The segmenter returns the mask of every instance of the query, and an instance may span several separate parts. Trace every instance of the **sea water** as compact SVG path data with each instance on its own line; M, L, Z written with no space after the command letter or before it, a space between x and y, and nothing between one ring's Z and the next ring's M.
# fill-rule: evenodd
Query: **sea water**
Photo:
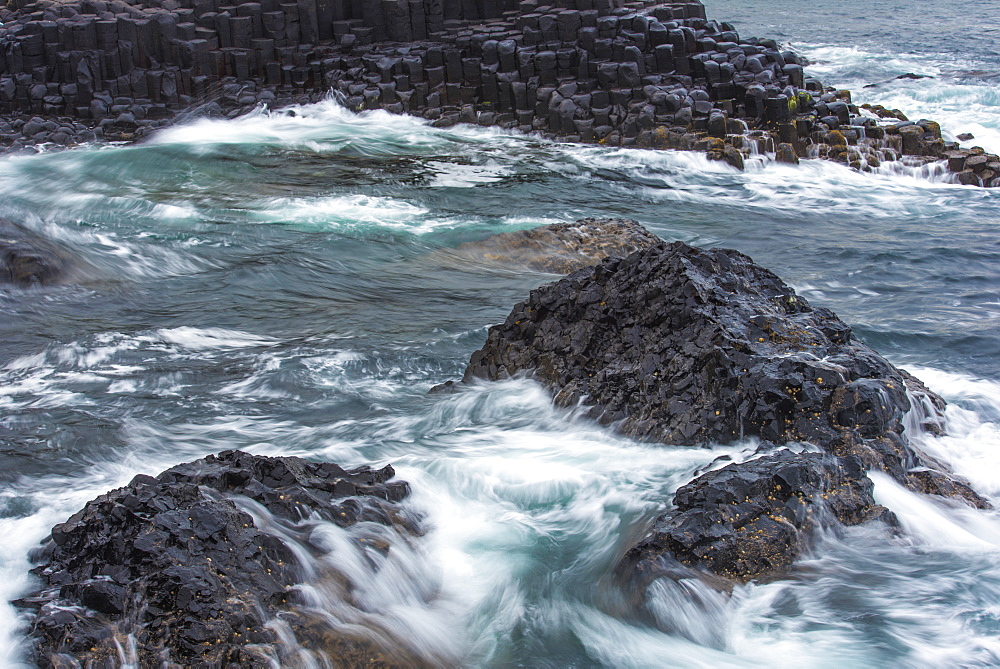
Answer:
M738 249L779 274L815 305L832 308L868 343L949 400L947 437L913 436L920 444L1000 504L1000 191L950 184L947 174L898 169L868 175L820 160L793 167L756 158L743 173L697 155L563 144L482 128L435 129L420 120L377 112L352 115L332 101L225 121L193 120L142 143L0 159L0 212L76 253L79 279L68 286L0 290L0 593L3 602L33 589L28 552L89 499L132 478L229 448L357 465L391 463L414 490L406 503L423 515L427 534L410 542L386 535L393 548L380 563L358 558L356 539L379 529L320 527L315 538L329 552L310 565L313 575L335 570L358 585L359 608L343 606L328 578L303 582L303 597L337 625L359 625L432 664L475 666L739 667L994 666L1000 663L1000 521L996 514L919 496L875 475L877 498L901 518L902 537L871 526L824 534L785 579L737 587L730 597L687 582L658 582L647 594L648 617L639 617L609 574L622 554L669 505L673 492L720 456L751 457L753 441L689 449L635 443L551 403L548 393L528 380L482 383L452 395L428 395L431 386L458 377L487 334L530 289L559 277L523 269L480 264L446 250L493 234L588 216L632 216L665 240ZM709 16L734 21L744 35L775 36L809 58L825 83L854 90L856 99L939 120L948 136L970 131L984 148L1000 151L996 4L976 2L823 2L720 0L708 3ZM11 607L0 604L0 666L26 665L25 623ZM909 71L934 78L896 80Z

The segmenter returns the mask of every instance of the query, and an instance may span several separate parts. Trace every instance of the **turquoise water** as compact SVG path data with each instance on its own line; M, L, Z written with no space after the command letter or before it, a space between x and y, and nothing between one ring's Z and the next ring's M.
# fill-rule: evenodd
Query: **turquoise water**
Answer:
M415 544L398 543L381 569L352 575L367 584L364 613L326 601L332 616L377 627L438 665L567 667L994 666L1000 663L1000 523L995 513L951 508L878 480L878 497L904 520L905 538L862 527L826 536L787 580L738 588L731 599L660 583L648 596L655 620L636 620L605 575L682 483L721 453L746 458L754 444L731 444L705 450L637 444L551 405L544 391L526 381L482 385L452 396L428 395L429 387L460 375L472 350L531 288L557 277L517 268L478 265L446 251L491 234L588 216L633 216L664 239L739 249L782 276L815 304L833 308L866 341L949 399L949 438L922 437L923 447L949 462L986 494L1000 502L1000 244L1000 192L948 184L946 174L898 170L867 176L830 163L808 162L797 168L753 160L743 174L696 155L556 144L479 128L434 129L417 120L374 113L354 117L330 101L294 111L174 127L147 144L9 158L0 161L0 212L79 254L78 282L61 287L0 291L0 530L0 594L11 599L31 589L27 553L48 531L97 494L146 473L227 448L334 460L344 465L392 463L415 490L409 503L426 514L429 533ZM842 26L822 22L823 5L771 1L786 18L765 18L751 2L710 2L709 16L731 17L743 33L791 38L830 85L853 87L861 98L941 120L948 134L970 130L985 147L1000 138L1000 102L988 74L999 58L976 36L952 49L928 49L920 31L967 35L962 25L997 11L987 4L933 4L955 24L930 18L920 2L906 6L926 19L868 31L854 3L839 3ZM0 665L23 665L23 630L12 608L0 607ZM858 90L911 70L936 77ZM867 13L904 11L890 4L858 3Z

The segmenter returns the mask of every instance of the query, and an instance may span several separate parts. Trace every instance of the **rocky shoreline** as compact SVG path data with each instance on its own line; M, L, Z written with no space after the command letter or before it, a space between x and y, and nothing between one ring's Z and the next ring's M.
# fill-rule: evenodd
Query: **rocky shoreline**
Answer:
M897 110L851 104L850 92L833 90L809 75L802 59L768 39L742 38L731 24L708 19L700 2L596 0L500 0L316 0L240 2L221 0L74 0L70 2L16 0L0 12L0 148L59 147L95 141L134 141L193 113L232 117L256 108L314 101L334 91L351 110L378 109L421 116L440 126L468 123L514 129L565 141L698 151L741 169L749 155L771 155L781 163L822 157L868 171L896 159L913 165L944 160L960 184L1000 186L1000 157L977 148L964 149L943 140L937 122L908 120Z
M549 390L558 405L578 408L595 421L639 440L687 447L758 439L758 450L743 461L715 461L674 493L673 504L652 521L644 537L624 549L614 570L625 598L641 616L650 585L695 579L724 592L747 581L780 578L810 546L819 530L878 522L898 533L896 515L876 502L869 472L882 472L912 491L987 510L989 502L914 444L913 431L943 434L943 400L853 336L850 328L827 309L815 308L772 273L737 251L665 243L629 219L585 219L466 244L456 249L460 256L510 264L519 257L525 268L572 274L534 290L501 324L493 326L482 349L472 354L462 382L438 385L437 392L460 392L463 384L527 376ZM227 451L150 476L138 475L126 486L98 497L53 531L33 557L39 590L13 603L25 611L39 666L113 666L130 660L141 666L275 666L306 652L330 666L432 666L384 630L342 624L302 597L302 587L323 579L335 583L336 607L356 608L349 573L338 571L335 559L326 573L317 573L309 557L327 550L311 533L320 525L377 527L380 534L346 539L374 565L404 542L420 542L423 519L406 505L410 485L394 479L392 467L344 469L337 465Z

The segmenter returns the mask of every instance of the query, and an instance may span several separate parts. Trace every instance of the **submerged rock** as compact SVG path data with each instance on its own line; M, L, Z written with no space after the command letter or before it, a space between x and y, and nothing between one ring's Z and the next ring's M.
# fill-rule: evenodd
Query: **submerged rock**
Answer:
M396 527L407 533L416 529L397 503L409 494L408 483L393 480L392 467L345 470L333 463L314 463L292 457L273 458L230 451L174 467L155 477L138 475L126 486L99 497L55 529L42 548L41 564L32 571L45 581L44 590L14 603L36 610L29 631L35 642L35 660L42 666L117 667L129 657L139 666L274 666L295 653L279 636L283 627L310 641L311 650L324 652L335 666L405 666L405 655L391 656L371 641L332 631L297 608L293 586L303 581L303 565L293 549L265 526L270 521L302 533L302 521L323 519L344 527L365 521Z
M64 249L43 239L17 224L6 219L0 218L0 284L11 284L21 287L53 284L65 280L73 265L71 257Z
M914 80L934 78L932 75L925 75L913 73L906 73L897 76L891 79L876 83L868 84L863 87L867 89L872 88L898 80Z
M492 264L526 267L533 270L558 274L566 274L588 266L592 266L609 257L624 257L635 251L659 243L660 239L632 219L612 218L585 218L572 223L562 223L538 227L528 230L497 234L480 241L462 244L453 251L461 257Z
M797 441L816 445L828 455L791 455L734 465L678 494L678 509L657 521L657 530L630 553L632 562L644 565L666 553L739 581L762 576L791 563L802 544L798 534L812 525L783 518L786 497L777 508L761 478L779 464L799 469L798 479L808 483L796 496L819 502L833 495L847 501L832 514L849 525L886 514L873 506L866 469L882 470L913 490L957 497L983 508L988 502L908 442L903 421L911 410L936 430L943 401L853 336L850 328L826 308L814 308L772 273L737 251L718 249L702 250L677 242L662 243L578 272L537 289L513 309L504 323L491 328L485 346L473 354L462 381L530 376L550 389L561 406L583 405L594 419L634 438L668 444L695 445L757 437L778 444ZM700 497L693 492L720 487L735 499L753 506L747 510L716 507L718 494ZM744 526L762 529L759 541L738 540Z

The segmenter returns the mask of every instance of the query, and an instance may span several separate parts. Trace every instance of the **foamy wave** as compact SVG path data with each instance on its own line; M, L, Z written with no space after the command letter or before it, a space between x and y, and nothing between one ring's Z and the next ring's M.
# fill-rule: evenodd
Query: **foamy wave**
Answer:
M944 504L932 497L915 493L905 488L886 475L879 472L869 472L875 484L874 494L876 501L894 512L909 537L917 539L921 544L951 550L974 550L1000 554L1000 524L979 511L960 503Z
M269 201L259 210L251 214L255 218L269 222L289 223L321 228L344 229L359 228L368 229L373 225L402 229L421 229L428 210L410 203L390 198L361 195L346 195L348 196L299 199L282 198Z
M13 409L30 407L35 409L93 405L99 402L97 396L103 393L118 395L143 392L159 396L177 395L185 387L183 370L161 369L153 374L148 367L150 361L170 362L174 366L185 360L202 360L240 350L272 347L278 343L275 339L233 330L214 328L176 327L134 335L104 333L83 341L54 346L43 352L13 359L0 370L0 404ZM241 385L234 383L223 389L226 394L240 395ZM245 383L247 389L261 382L252 375Z
M971 199L987 200L996 196L987 189L973 189L949 183L953 178L940 164L910 168L894 163L878 173L863 173L826 160L809 160L795 166L757 160L744 173L692 152L629 149L613 150L579 146L560 148L574 162L568 170L559 163L551 163L551 169L576 179L591 179L597 170L616 172L627 178L627 183L640 185L644 197L655 202L729 203L736 207L766 211L779 210L798 213L807 209L837 214L892 218L925 214L929 200L938 203L953 201L957 207Z
M321 153L345 151L356 151L364 155L393 154L405 148L428 147L441 143L442 133L431 128L426 121L410 116L396 116L380 110L355 114L331 98L320 102L273 111L261 109L234 119L201 119L166 129L155 134L151 142L157 145L184 145L195 154L206 155L222 145L237 144L270 145L301 148Z
M839 86L841 81L849 80L864 85L891 79L898 75L911 72L927 76L938 76L941 71L938 65L923 55L917 54L875 53L856 46L849 46L793 42L790 46L797 52L807 57L810 63L808 72L829 85Z
M1000 503L1000 401L1000 383L971 376L928 368L913 368L913 373L950 403L947 409L947 435L940 437L921 435L918 439L918 446L931 455L950 464L956 473L970 481L974 489Z
M855 103L880 104L891 109L900 109L911 119L929 118L940 123L946 139L954 140L958 134L971 133L974 139L963 142L963 146L980 146L991 152L1000 152L1000 92L994 82L978 79L970 74L983 66L979 63L958 60L952 55L878 53L855 47L820 45L799 45L799 49L812 61L809 70L827 84L852 90ZM897 75L916 73L930 78L896 80ZM878 84L871 88L865 88L869 84Z
M425 165L434 172L434 177L430 184L433 187L463 188L497 182L510 173L510 169L490 161L483 165L466 165L436 161L429 161Z
M198 328L186 326L159 330L155 332L153 339L144 339L148 341L158 339L165 342L176 344L184 348L192 350L202 350L211 349L215 350L252 347L271 346L277 343L275 339L251 334L244 332L219 328Z

